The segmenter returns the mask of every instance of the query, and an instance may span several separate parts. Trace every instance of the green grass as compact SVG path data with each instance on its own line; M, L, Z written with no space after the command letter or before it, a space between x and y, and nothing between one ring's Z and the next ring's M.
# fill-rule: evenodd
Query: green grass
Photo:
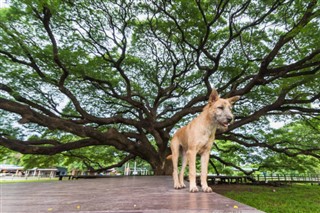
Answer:
M0 184L5 184L20 183L24 183L39 182L50 182L59 180L56 178L51 179L49 178L42 178L40 179L29 179L25 180L27 179L13 180L0 180Z
M240 190L223 193L228 197L266 212L269 213L277 212L282 213L307 213L320 212L320 186L316 185L291 185L293 186L277 187L255 186L249 186L244 190L238 191Z

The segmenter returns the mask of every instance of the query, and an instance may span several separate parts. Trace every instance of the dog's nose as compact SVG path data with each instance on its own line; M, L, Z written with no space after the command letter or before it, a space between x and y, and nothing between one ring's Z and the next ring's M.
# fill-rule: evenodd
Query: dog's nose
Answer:
M232 117L228 117L227 120L228 123L231 123L233 119Z

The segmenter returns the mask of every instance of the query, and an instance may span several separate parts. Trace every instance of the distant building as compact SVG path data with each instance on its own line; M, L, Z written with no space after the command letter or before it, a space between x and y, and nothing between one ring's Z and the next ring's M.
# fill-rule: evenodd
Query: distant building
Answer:
M26 173L29 176L34 176L47 177L51 177L62 176L67 175L67 168L61 167L56 167L52 168L35 168L27 170Z
M26 176L41 177L55 177L58 170L59 169L53 168L34 168L32 169L28 169L26 172Z
M25 170L24 167L14 165L6 164L0 164L0 176L15 175L15 176L38 177L49 177L64 176L68 174L68 172L67 168L63 167L59 167L47 168L37 168L29 169Z
M24 168L24 167L14 165L6 164L0 164L0 173L5 174L18 174L19 172L23 172Z

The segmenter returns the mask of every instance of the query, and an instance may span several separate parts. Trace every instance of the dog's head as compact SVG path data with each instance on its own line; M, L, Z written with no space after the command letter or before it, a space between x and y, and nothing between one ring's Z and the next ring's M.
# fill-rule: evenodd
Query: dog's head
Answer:
M226 99L220 98L218 92L215 90L213 90L210 95L209 99L208 108L210 115L211 119L217 123L218 127L217 128L223 131L226 131L229 125L234 121L234 117L232 113L232 105L241 98L239 97L241 96L236 96L229 98Z

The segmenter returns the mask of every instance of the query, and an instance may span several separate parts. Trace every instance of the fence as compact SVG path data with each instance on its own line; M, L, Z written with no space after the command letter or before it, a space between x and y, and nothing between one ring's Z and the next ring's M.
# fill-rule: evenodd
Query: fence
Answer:
M283 174L285 175L272 175L266 176L266 175L244 176L229 176L221 175L223 176L215 175L208 175L207 179L210 183L214 184L221 183L230 183L228 184L235 183L243 183L264 184L273 184L277 185L280 184L301 183L306 183L319 184L320 186L320 174L300 175L287 175ZM197 176L197 182L200 183L200 178L201 177Z
M259 175L253 176L254 181L258 182L259 183L267 183L271 182L286 183L316 183L320 184L320 175L318 174L300 175L281 175L277 174L279 175L272 175L268 176L264 175Z

